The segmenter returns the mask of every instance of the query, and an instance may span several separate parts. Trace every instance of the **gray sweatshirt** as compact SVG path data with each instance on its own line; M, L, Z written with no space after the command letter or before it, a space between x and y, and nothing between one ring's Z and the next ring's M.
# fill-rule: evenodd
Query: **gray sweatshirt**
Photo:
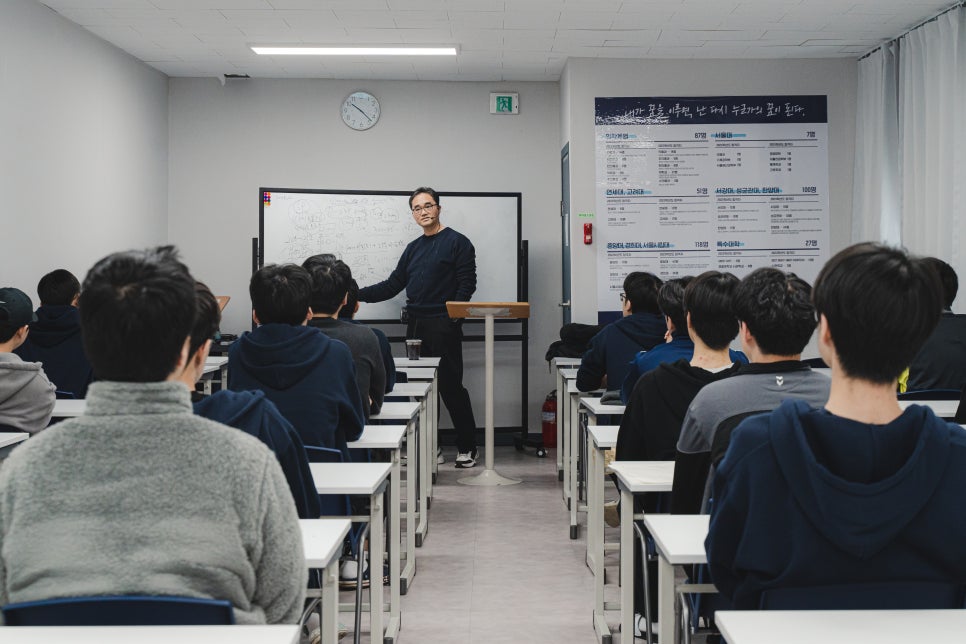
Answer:
M257 438L194 415L186 386L176 382L144 383L96 382L89 388L86 415L57 424L12 452L0 470L0 604L66 596L116 594L159 594L224 599L232 602L238 624L297 623L303 607L307 573L295 506L276 457Z
M32 434L40 431L48 425L55 402L55 387L48 379L39 362L24 362L18 355L11 353L0 353L0 425L6 425Z

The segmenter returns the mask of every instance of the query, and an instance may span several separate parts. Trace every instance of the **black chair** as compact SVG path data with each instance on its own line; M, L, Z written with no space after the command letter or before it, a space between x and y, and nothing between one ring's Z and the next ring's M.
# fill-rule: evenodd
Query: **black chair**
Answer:
M966 588L963 584L947 582L909 581L880 582L871 582L771 589L763 592L760 599L759 608L766 610L835 610L839 609L864 610L938 609L964 608L966 596Z
M1 608L6 626L122 626L145 625L150 626L173 625L230 625L235 623L232 605L229 601L190 597L129 595L125 596L95 596L58 598L11 604Z
M910 401L925 400L960 400L961 391L953 389L929 389L921 390L909 391L897 394L898 400L906 400Z

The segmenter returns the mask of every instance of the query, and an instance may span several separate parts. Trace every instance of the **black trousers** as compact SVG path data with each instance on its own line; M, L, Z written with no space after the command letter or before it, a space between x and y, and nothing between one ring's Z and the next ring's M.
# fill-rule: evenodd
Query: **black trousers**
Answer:
M407 327L407 338L422 340L421 357L439 357L438 384L440 396L449 413L455 428L457 448L459 452L471 452L476 446L476 426L469 395L463 384L462 331L460 322L444 318L410 318Z

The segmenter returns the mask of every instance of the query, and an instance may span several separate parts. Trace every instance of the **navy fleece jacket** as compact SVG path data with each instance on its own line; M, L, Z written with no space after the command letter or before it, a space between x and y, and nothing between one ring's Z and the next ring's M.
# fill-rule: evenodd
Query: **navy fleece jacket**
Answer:
M603 328L592 338L588 349L582 357L576 380L578 391L590 391L600 388L602 379L607 376L606 390L613 391L620 389L631 362L640 350L648 350L664 342L664 336L667 329L663 316L652 313L636 313L619 319Z
M30 330L26 341L14 352L26 362L41 362L45 373L58 391L69 392L79 399L85 398L88 386L93 381L93 372L82 346L78 308L67 305L44 305L35 310L38 320L30 324Z
M762 592L771 588L905 580L966 582L966 557L962 554L966 536L966 513L962 512L966 477L966 432L960 426L940 420L926 407L913 405L888 425L871 425L845 419L790 399L773 412L748 418L735 429L728 451L715 473L710 531L705 543L714 584L736 609L757 609Z
M283 324L265 324L241 336L229 349L229 388L235 391L261 390L295 428L305 445L340 449L346 462L351 460L346 443L357 439L362 433L364 422L362 403L355 381L354 365L350 351L345 344L329 338L316 328Z
M195 414L241 430L257 438L272 450L280 464L292 494L299 518L306 519L319 518L321 509L319 498L312 476L303 443L292 425L282 415L274 404L260 391L238 391L222 390L194 404Z

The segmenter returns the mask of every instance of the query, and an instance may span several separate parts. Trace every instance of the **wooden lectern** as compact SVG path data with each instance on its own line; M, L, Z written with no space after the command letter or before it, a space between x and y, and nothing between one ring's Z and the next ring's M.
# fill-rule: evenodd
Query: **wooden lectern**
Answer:
M458 483L481 486L494 486L519 484L520 480L505 477L496 472L494 466L494 318L528 318L530 306L528 302L464 302L448 301L446 304L449 318L483 318L485 322L485 444L484 448L485 468L481 474L460 478Z

